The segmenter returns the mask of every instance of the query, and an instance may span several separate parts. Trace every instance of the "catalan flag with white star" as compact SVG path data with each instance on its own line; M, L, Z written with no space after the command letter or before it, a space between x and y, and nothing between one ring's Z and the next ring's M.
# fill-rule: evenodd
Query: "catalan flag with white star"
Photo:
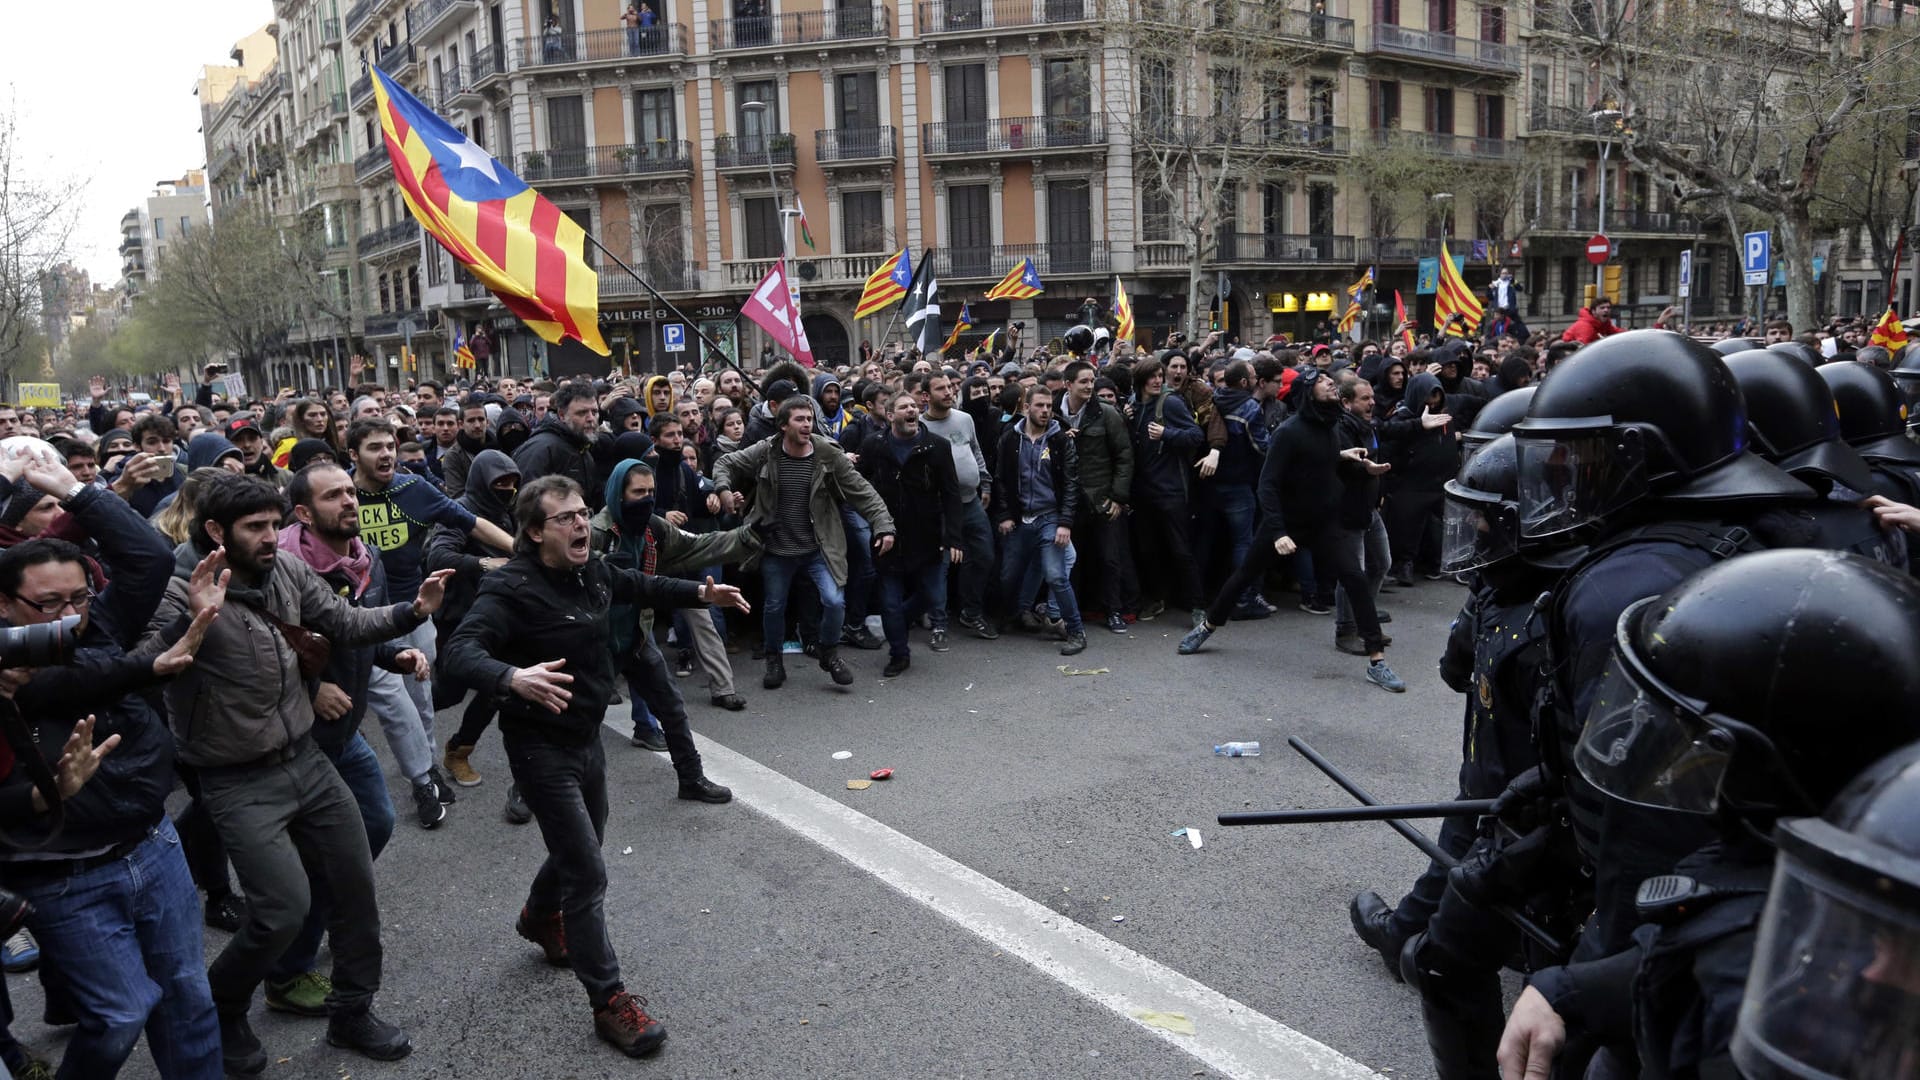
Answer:
M944 353L953 349L957 344L962 333L972 328L973 323L969 304L963 303L953 330L942 346L940 351Z
M585 234L581 226L377 68L371 72L380 127L402 197L422 228L492 292L499 301L545 341L556 344L571 337L604 357L611 354L598 329L598 275L584 260Z
M1030 257L1022 260L1005 278L986 293L985 300L1011 299L1030 299L1043 293L1043 284Z
M1362 313L1362 302L1365 291L1372 287L1374 280L1374 268L1370 266L1359 280L1346 290L1348 305L1337 325L1338 332L1347 334L1354 326Z
M1133 345L1136 334L1136 326L1132 304L1117 274L1115 280L1115 293L1112 309L1117 322L1116 341L1124 341Z

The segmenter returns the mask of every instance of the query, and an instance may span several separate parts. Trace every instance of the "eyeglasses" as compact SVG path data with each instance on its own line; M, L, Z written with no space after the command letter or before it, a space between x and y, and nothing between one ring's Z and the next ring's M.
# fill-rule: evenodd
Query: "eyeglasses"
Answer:
M70 597L46 601L34 601L15 595L15 599L41 613L47 615L59 615L64 610L70 607L77 613L86 610L97 594L90 589Z
M544 517L543 522L557 525L566 528L589 519L589 511L584 508L566 511Z

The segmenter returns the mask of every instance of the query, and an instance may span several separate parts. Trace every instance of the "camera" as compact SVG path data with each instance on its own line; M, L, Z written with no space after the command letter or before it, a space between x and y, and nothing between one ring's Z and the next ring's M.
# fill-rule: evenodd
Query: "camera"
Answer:
M55 622L0 628L0 668L45 667L65 664L73 651L81 619L80 615L69 615Z

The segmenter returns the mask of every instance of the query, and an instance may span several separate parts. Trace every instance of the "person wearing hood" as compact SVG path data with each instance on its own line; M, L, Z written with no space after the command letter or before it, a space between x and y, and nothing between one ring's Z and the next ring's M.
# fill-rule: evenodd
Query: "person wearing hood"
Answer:
M644 430L649 417L644 406L638 399L625 395L614 398L607 406L606 411L608 426L616 436L622 432Z
M1459 452L1448 398L1438 377L1423 371L1409 379L1405 398L1378 427L1382 450L1394 469L1386 484L1386 501L1383 516L1388 532L1393 563L1390 573L1396 583L1407 588L1413 584L1413 565L1427 549L1433 562L1425 575L1430 581L1441 578L1438 568L1443 487L1459 469Z
M1454 416L1459 426L1455 430L1470 429L1479 410L1497 391L1491 390L1480 380L1470 377L1473 359L1473 346L1468 340L1449 341L1433 350L1433 362L1426 370L1437 377L1446 396L1445 409Z
M428 535L423 561L427 571L453 570L436 623L440 642L449 638L471 607L486 573L505 564L506 558L467 531L437 524ZM486 449L475 456L468 472L469 484L457 503L479 520L487 521L512 536L516 530L511 508L520 483L520 471L511 458L498 450ZM453 783L463 787L477 787L483 780L472 767L470 757L480 736L498 711L497 696L480 690L467 703L459 728L446 745L442 764ZM436 710L453 706L468 689L439 671L433 686L433 704ZM515 792L509 791L507 818L523 822L531 817Z
M454 445L444 450L439 458L443 489L450 498L458 499L464 494L469 470L476 456L491 446L489 420L484 402L478 394L469 394L460 404Z
M1224 386L1214 395L1213 406L1227 430L1227 442L1220 452L1218 468L1213 477L1213 503L1228 529L1233 566L1244 562L1253 540L1257 510L1254 486L1271 441L1271 433L1261 421L1261 407L1253 395L1254 364L1241 358L1227 366ZM1273 614L1255 582L1239 599L1232 617L1239 619L1262 619Z
M497 410L491 421L492 446L511 456L529 440L531 433L531 427L524 414L513 408L495 403L492 407Z
M1391 692L1404 692L1406 686L1384 662L1385 643L1358 551L1334 542L1342 491L1341 467L1358 467L1375 476L1388 472L1387 464L1373 462L1366 447L1339 448L1337 425L1343 410L1335 381L1309 365L1296 380L1294 393L1300 400L1299 410L1277 430L1262 467L1257 490L1262 514L1259 534L1247 560L1241 563L1216 596L1204 617L1178 644L1179 655L1195 654L1211 636L1226 625L1238 597L1247 586L1261 581L1278 559L1302 550L1310 551L1317 573L1333 577L1347 591L1368 655L1367 681Z
M247 471L241 451L224 436L211 432L203 432L194 436L188 443L186 458L186 467L189 474L201 468L220 468L233 473L243 473ZM177 488L160 499L152 512L156 515L167 509L180 494Z
M675 395L671 384L666 376L654 375L645 379L642 385L641 401L644 405L649 422L663 416L673 416Z
M783 401L810 384L805 368L794 361L778 361L767 369L759 384L764 389L763 399L748 410L746 431L742 444L749 446L778 434L779 430L775 415Z
M603 493L605 508L592 519L594 548L613 566L670 577L712 566L743 561L760 551L760 538L748 527L703 534L688 533L656 512L654 470L644 462L626 458L615 465ZM633 746L668 753L678 779L678 798L718 804L730 801L731 791L707 779L689 727L682 696L653 637L655 611L651 607L615 604L610 613L607 646L628 687L634 706ZM717 650L719 664L728 664L716 631L694 638L703 664L711 674L709 650ZM688 623L712 629L714 623L703 608L691 608ZM744 702L718 703L725 708L744 707ZM725 678L731 695L731 668ZM703 583L715 584L710 575Z
M1160 565L1168 570L1165 575L1140 574L1143 591L1150 580L1157 581L1162 594L1138 614L1148 620L1170 604L1190 613L1196 623L1201 617L1205 599L1194 549L1190 505L1194 462L1205 445L1205 438L1182 396L1167 389L1164 365L1158 359L1149 359L1133 366L1134 404L1130 413L1135 462L1133 492L1139 543L1135 550L1137 567Z
M1624 328L1617 325L1612 321L1613 303L1610 298L1601 296L1589 307L1581 308L1575 319L1560 336L1559 341L1576 342L1586 346L1604 337L1623 332Z
M578 380L566 382L553 393L551 413L535 427L531 436L512 455L520 470L524 484L548 475L562 475L575 481L588 495L590 504L597 503L600 493L592 484L594 472L593 448L599 425L599 405L590 384ZM663 378L658 385L665 388Z
M1053 418L1053 398L1044 385L1036 384L1023 393L1023 420L1005 431L997 448L991 488L991 515L1003 543L1001 588L1003 610L1010 614L1023 611L1029 598L1018 593L1033 560L1038 559L1052 599L1060 612L1065 634L1060 655L1075 655L1085 650L1088 644L1067 569L1067 550L1072 538L1071 527L1081 503L1075 439Z
M1391 356L1373 380L1375 417L1384 419L1399 405L1405 394L1408 378L1409 360ZM1420 365L1424 367L1424 355Z
M814 377L811 384L811 395L818 406L819 416L817 431L846 443L841 434L850 421L850 412L842 407L842 387L838 379L830 373L824 372ZM848 448L858 451L858 444Z

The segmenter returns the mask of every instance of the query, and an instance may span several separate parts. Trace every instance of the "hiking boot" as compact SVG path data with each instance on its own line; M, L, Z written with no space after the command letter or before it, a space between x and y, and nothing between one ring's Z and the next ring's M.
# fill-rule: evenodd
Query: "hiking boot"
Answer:
M1214 630L1203 622L1200 626L1192 628L1179 642L1177 649L1178 655L1190 655L1198 651L1201 647L1211 636Z
M1350 917L1356 933L1365 944L1380 954L1395 982L1404 981L1399 962L1404 940L1394 929L1392 910L1377 892L1369 890L1355 895L1350 903Z
M524 906L515 923L516 934L541 947L547 964L557 967L570 967L570 957L566 941L563 919L559 912L537 918Z
M631 1057L640 1057L656 1051L667 1036L665 1027L646 1012L645 1000L620 989L612 995L606 1004L594 1009L594 1026L597 1035Z
M423 829L431 830L437 828L447 815L446 806L441 802L436 786L431 780L413 784L413 792L419 823Z
M308 1017L328 1016L326 998L333 991L329 977L316 971L308 971L283 982L267 981L265 988L265 1003L270 1010Z
M659 728L642 725L635 728L630 739L631 745L654 752L665 752L669 749L663 731Z
M780 688L784 684L786 677L783 655L777 651L770 651L766 657L765 668L762 682L763 688L771 690Z
M843 686L851 685L855 679L852 669L839 655L837 648L823 649L819 661L820 668L829 674L836 685Z
M229 891L218 896L208 896L205 904L204 915L205 924L209 927L231 933L236 933L244 922L246 914L245 904L238 896Z
M686 678L691 676L693 672L694 662L691 650L683 649L677 653L673 669L674 676L678 678Z
M745 699L737 694L725 694L723 695L712 695L709 702L713 705L731 711L743 711L746 707Z
M934 652L948 652L950 648L947 629L933 629L930 635L930 650Z
M504 809L504 817L510 824L523 825L531 821L533 817L530 807L526 804L519 791L517 784L510 785Z
M446 772L451 778L454 784L464 787L474 787L482 784L482 778L471 766L469 758L475 747L472 745L456 746L449 744L446 750L443 761Z
M883 639L875 635L863 625L843 629L841 644L848 645L864 650L872 651L880 649L884 644Z
M245 1014L223 1014L218 1017L224 1070L228 1075L255 1076L265 1071L268 1061L262 1045L253 1031Z
M440 771L438 767L429 766L429 778L433 782L436 792L436 796L439 802L450 805L457 801L454 787Z
M1400 693L1405 691L1405 684L1387 665L1383 659L1370 662L1365 676L1368 681L1390 692Z
M883 670L883 677L891 678L903 674L910 666L910 656L890 656Z
M719 804L730 802L733 797L729 788L714 783L702 775L689 779L683 779L678 784L678 799Z
M1106 621L1106 627L1111 633L1124 635L1128 632L1126 620L1122 614L1115 612L1108 615Z
M355 1051L369 1058L380 1061L396 1061L411 1054L412 1047L405 1033L398 1027L375 1016L369 1007L351 1011L336 1012L329 1019L327 1040L330 1045Z
M962 613L958 618L959 624L979 638L985 640L995 640L1000 636L998 630L978 613Z
M1068 656L1076 655L1084 651L1089 645L1083 629L1067 633L1059 650L1059 655Z

